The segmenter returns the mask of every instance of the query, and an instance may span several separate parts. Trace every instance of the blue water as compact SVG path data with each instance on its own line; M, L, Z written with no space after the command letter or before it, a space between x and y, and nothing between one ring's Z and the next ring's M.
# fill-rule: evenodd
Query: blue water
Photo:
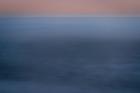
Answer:
M140 18L130 17L124 18L126 17L79 17L31 17L0 17L0 28L0 93L65 93L140 93L140 37L139 39L140 31Z

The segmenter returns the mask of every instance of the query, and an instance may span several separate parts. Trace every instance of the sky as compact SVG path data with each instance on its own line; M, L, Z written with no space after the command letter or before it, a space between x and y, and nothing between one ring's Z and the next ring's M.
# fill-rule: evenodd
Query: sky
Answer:
M0 12L3 13L5 12L12 13L36 14L40 14L55 15L96 15L97 14L101 15L105 14L112 15L120 15L127 14L125 15L134 14L140 14L140 1L138 0L27 0L29 1L25 0L1 0L0 3Z

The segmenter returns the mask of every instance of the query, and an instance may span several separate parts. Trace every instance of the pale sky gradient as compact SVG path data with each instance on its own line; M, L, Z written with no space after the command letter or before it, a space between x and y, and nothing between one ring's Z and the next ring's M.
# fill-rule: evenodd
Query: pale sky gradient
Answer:
M69 15L84 15L105 14L125 14L140 14L140 1L138 0L27 0L7 0L3 1L1 0L0 3L0 11L3 12L20 13L34 14L39 14L56 15L62 15L60 14Z

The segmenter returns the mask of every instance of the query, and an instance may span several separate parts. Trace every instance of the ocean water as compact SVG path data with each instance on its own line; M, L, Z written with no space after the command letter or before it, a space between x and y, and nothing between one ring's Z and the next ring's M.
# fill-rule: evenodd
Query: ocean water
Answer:
M140 32L140 17L0 17L0 93L140 93Z

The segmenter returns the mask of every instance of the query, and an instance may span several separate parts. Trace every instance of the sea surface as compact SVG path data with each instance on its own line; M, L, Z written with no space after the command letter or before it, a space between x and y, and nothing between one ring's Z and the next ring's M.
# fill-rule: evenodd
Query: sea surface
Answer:
M8 17L0 17L0 93L140 93L140 29L140 17L46 17Z

